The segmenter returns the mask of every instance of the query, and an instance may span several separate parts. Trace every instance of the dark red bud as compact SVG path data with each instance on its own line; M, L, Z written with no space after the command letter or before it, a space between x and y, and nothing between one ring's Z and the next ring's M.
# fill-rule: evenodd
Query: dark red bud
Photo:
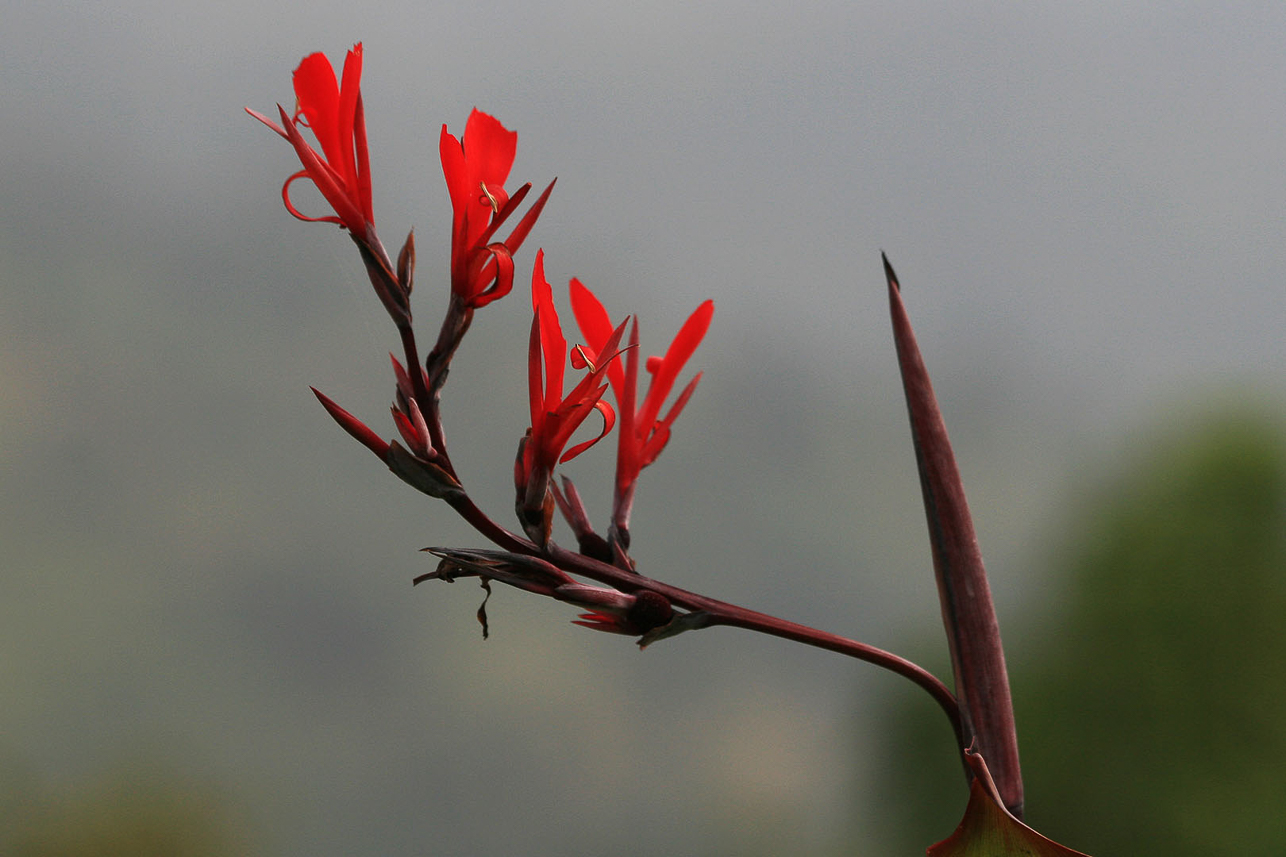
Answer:
M399 254L397 265L397 276L404 295L408 298L412 290L415 258L414 235L413 230L408 233L407 238Z
M649 590L643 590L636 593L636 599L626 615L627 621L636 628L638 633L645 633L669 623L673 617L674 613L671 603L664 596Z

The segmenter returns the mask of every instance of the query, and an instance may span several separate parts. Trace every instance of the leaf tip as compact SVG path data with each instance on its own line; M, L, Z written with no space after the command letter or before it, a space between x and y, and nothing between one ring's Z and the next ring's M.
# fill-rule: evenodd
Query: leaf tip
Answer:
M886 278L889 288L900 292L900 283L885 253L881 250L881 258Z

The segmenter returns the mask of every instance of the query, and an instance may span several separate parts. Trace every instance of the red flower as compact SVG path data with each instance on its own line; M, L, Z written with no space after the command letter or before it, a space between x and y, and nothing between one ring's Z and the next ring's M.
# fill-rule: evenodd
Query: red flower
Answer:
M362 64L362 46L359 42L347 53L341 83L337 80L331 64L322 53L311 54L302 61L293 76L297 107L292 117L278 104L282 125L278 125L265 116L247 108L248 112L289 141L296 150L304 169L288 178L282 189L283 200L291 214L302 220L337 223L350 231L355 238L365 240L373 221L369 164L360 80ZM310 179L335 211L335 216L309 217L299 212L290 200L289 189L292 182L302 177ZM320 154L303 138L300 127L310 127L322 150Z
M623 527L628 516L628 498L641 470L656 459L669 439L671 426L692 395L702 374L697 374L683 390L664 416L660 417L661 408L672 390L678 375L707 332L713 313L713 302L707 299L689 317L672 342L663 358L649 357L645 365L652 378L642 404L636 409L638 369L638 337L637 322L633 323L624 368L616 361L608 369L608 375L620 412L616 488L618 526ZM612 333L613 328L606 310L594 295L578 279L571 280L571 301L580 329L591 347L601 347Z
M453 293L471 308L480 307L507 294L514 284L512 254L517 251L541 212L553 186L552 182L504 242L492 242L495 232L516 209L530 189L531 184L523 185L511 198L504 189L516 152L517 134L504 128L494 117L474 109L467 122L465 132L458 141L443 125L440 137L440 158L453 209L451 255Z
M600 383L601 375L616 363L617 346L624 331L624 324L609 334L593 349L578 345L570 354L573 368L590 370L567 396L563 394L564 374L568 351L543 266L543 251L538 251L533 271L532 294L534 315L529 346L529 400L531 425L523 441L515 467L515 481L518 492L517 504L520 518L529 535L541 545L547 540L553 503L548 487L554 467L579 455L607 434L615 424L615 414L602 397L608 386ZM603 414L604 426L600 434L563 452L572 435L594 409Z

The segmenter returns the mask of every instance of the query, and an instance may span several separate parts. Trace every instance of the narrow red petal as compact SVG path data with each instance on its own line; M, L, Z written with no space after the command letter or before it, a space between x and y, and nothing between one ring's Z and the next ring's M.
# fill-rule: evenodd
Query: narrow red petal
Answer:
M532 288L533 307L539 320L540 334L545 370L545 393L543 398L546 403L561 401L567 346L553 301L552 290L545 276L542 250L538 250L533 269Z
M709 327L714 309L712 300L706 300L690 316L676 335L650 385L639 415L639 425L650 426L655 420L679 373L701 342Z
M668 442L670 435L670 427L682 411L694 392L702 374L698 373L683 390L663 419L655 423L647 432L647 436L640 445L638 464L640 470L654 462Z
M588 344L596 351L601 351L604 344L614 328L606 310L594 294L578 278L571 278L569 285L570 302L579 327Z
M396 427L403 439L411 450L418 453L418 448L420 444L413 425L408 417L396 408L390 408Z
M283 129L265 115L256 111L246 107L245 112L252 116L278 134L289 141L289 137ZM280 105L278 105L280 111L284 112Z
M441 129L439 143L439 153L444 177L454 206L461 195L461 190L465 182L464 170L465 166L463 151L457 138L450 134L447 125L443 124Z
M370 173L369 156L364 113L364 103L359 94L356 109L354 138L357 163L357 191L358 201L367 223L373 224L372 182Z
M531 428L533 432L538 431L541 416L545 411L542 386L541 357L539 325L539 312L533 318L529 342L528 367L529 402Z
M362 44L358 43L346 55L338 96L335 134L338 146L336 156L330 156L333 165L344 177L350 189L356 194L360 186L359 173L355 159L354 141L358 112L360 108L360 82L363 60Z
M569 290L573 312L583 336L590 347L597 355L603 355L605 346L614 329L606 310L597 298L579 279L574 278L570 281ZM625 378L624 370L619 361L612 360L608 368L608 377L619 405L625 410L621 397Z
M558 461L564 463L574 458L599 442L609 433L615 424L615 413L608 403L597 401L593 407L598 410L603 417L603 428L597 436L589 440L576 445L564 453Z
M553 179L510 234L505 242L514 253L519 249L532 228L535 224L548 200L557 180Z

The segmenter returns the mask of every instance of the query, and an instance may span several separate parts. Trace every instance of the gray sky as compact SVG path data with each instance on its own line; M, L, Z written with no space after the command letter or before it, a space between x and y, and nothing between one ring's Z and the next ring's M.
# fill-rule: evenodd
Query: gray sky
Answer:
M407 491L332 427L306 390L313 383L388 433L386 351L395 344L346 239L335 230L291 220L279 204L279 184L295 167L288 147L240 111L291 102L290 71L311 50L335 58L362 39L377 218L387 243L418 229L417 313L429 338L443 301L449 208L436 157L439 125L458 131L475 104L520 133L515 180L560 181L535 235L557 289L578 274L618 313L639 312L646 348L658 349L701 299L716 299L715 325L695 361L707 374L669 449L640 486L637 552L653 576L893 648L933 626L936 609L882 290L879 250L893 260L956 441L1002 607L1019 627L1041 604L1040 548L1084 473L1187 405L1240 389L1279 408L1286 402L1285 175L1286 10L1277 4L1070 4L771 3L537 4L124 4L23 4L5 11L0 122L0 456L6 477L0 524L11 565L0 601L0 676L19 700L0 715L0 748L52 787L152 751L223 785L255 815L275 853L601 854L604 842L637 841L639 853L699 854L795 840L828 847L862 825L851 804L880 790L852 768L880 739L865 727L870 696L902 690L891 680L824 655L724 631L684 637L638 656L628 642L571 628L569 611L506 591L492 601L493 640L478 641L472 586L410 590L423 545L478 543L442 509ZM448 430L487 507L508 509L511 454L523 422L524 294L481 312L447 388ZM603 500L606 467L578 461L577 481Z

